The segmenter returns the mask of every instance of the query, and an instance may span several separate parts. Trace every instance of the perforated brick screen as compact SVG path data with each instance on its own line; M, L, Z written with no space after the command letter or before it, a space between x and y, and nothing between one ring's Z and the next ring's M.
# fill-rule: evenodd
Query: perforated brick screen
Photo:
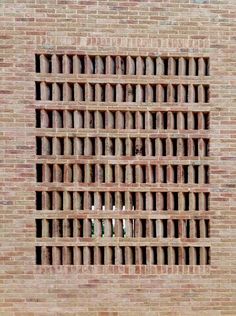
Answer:
M36 108L36 173L37 180L36 203L36 264L43 265L210 265L210 220L208 213L210 206L209 181L209 111L202 110L209 101L209 61L208 57L131 56L36 54L35 59L36 82L35 86Z

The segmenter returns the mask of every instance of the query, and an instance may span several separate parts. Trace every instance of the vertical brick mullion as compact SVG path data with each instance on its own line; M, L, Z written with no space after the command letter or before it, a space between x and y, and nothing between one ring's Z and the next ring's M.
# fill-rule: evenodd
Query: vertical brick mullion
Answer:
M206 230L205 219L200 219L200 238L206 238Z
M195 265L196 263L196 255L195 248L192 246L190 246L189 253L189 259L190 265Z
M199 209L200 211L204 211L205 209L205 201L203 192L199 192Z
M152 57L147 56L149 57L146 57L146 74L149 75L153 75L155 74L154 71L155 70L153 62L151 58Z
M105 263L106 265L110 265L112 263L111 260L111 248L108 246L106 246L105 249Z
M46 246L42 246L42 265L47 265L48 263L47 248Z
M47 111L46 112L43 108L41 111L40 109L40 115L41 113L40 118L40 124L41 128L45 128L49 127L49 120L48 116Z
M48 230L47 227L48 229L47 224L47 219L43 218L45 219L42 219L42 238L48 237Z
M121 193L119 192L115 192L115 209L117 210L121 210L122 209L121 202Z
M172 246L168 246L168 265L173 265L174 263L174 250Z
M81 101L82 98L81 91L80 87L78 83L74 83L74 97L75 101ZM74 121L76 122L78 120L75 119ZM75 113L78 113L78 111L75 111ZM75 124L75 129L76 127L76 123Z
M197 113L198 117L198 129L203 130L204 130L204 117L203 112L199 112Z
M92 74L92 63L90 57L87 55L86 55L84 60L85 62L85 73L88 74Z
M162 247L157 247L157 253L158 265L163 265L164 263L164 256Z
M74 259L75 265L78 265L83 264L83 250L82 252L81 247L74 247Z
M200 265L206 265L207 258L206 247L201 247L200 250Z
M121 248L118 246L116 246L115 249L115 264L118 265L122 264L122 259L121 261L122 255Z
M186 74L186 66L185 59L182 57L180 57L179 60L179 75L182 76Z
M191 84L189 84L188 87L188 103L194 103L195 98L195 94L193 85Z
M69 74L69 61L68 56L64 54L62 58L63 60L63 73L68 74Z
M172 84L168 84L167 87L167 102L173 102L174 100L174 96L173 98L174 94L173 86Z
M172 211L173 209L173 197L172 192L167 192L167 209L168 211Z
M191 57L189 60L189 72L190 76L196 76L196 63L195 58Z
M179 247L178 251L179 249L178 253L179 259L179 265L184 265L184 248L183 247Z
M163 201L162 194L159 192L157 192L156 195L156 210L158 211L162 211L163 209Z
M177 165L177 183L182 184L184 183L184 176L183 165Z
M131 261L130 258L130 248L127 246L125 246L125 263L126 265L131 263L129 262Z
M58 58L54 53L52 56L52 73L54 73L54 74L59 72Z
M157 57L156 62L157 75L163 75L164 73L164 63L162 58L161 57Z
M167 182L169 183L173 183L173 167L170 165L168 165L167 168Z
M133 58L132 60L131 56L127 56L126 64L127 70L127 74L129 75L133 75L135 72L135 67L133 62Z
M168 60L168 75L170 76L174 75L174 61L173 57L169 57Z
M172 219L168 219L167 222L167 234L168 238L173 238L174 236L174 230L173 221Z
M198 168L198 183L200 184L204 184L204 177L205 179L204 170L204 165L195 166Z
M192 157L193 155L194 157L194 143L192 138L188 138L187 140L188 148L188 156Z
M156 219L152 220L153 226L155 226L156 232L156 238L162 239L163 234L163 230L162 219ZM155 236L150 236L153 237Z
M203 58L201 56L198 60L198 75L200 76L204 76L205 74L205 63Z
M47 96L46 83L44 82L40 82L40 95L41 95L40 99L45 101L46 99L47 101Z
M116 74L122 75L120 74L122 74L121 69L121 60L120 56L116 56L115 58L116 68Z
M194 182L194 169L193 165L188 165L188 182L189 184L193 184Z
M198 141L198 153L200 157L204 157L205 155L206 150L205 149L205 145L206 147L204 140L201 138L199 138Z
M184 153L184 149L183 138L178 138L177 141L177 156L179 157L183 157Z
M158 84L156 86L156 92L157 100L155 100L159 103L161 103L164 98L163 95L163 90L162 85Z
M48 63L47 61L47 57L45 55L41 54L40 57L40 72L43 73L48 73L49 71Z
M196 238L196 223L194 219L191 219L190 222L190 238Z
M73 58L73 74L80 74L81 72L81 66L80 61L78 55L73 55L72 60Z
M204 103L205 102L204 97L204 92L203 85L199 85L197 89L198 97L198 102L200 103Z
M102 74L102 61L100 56L95 56L95 73L98 74Z
M178 201L179 199L178 204L179 204L178 207L180 211L183 211L184 209L184 196L183 192L179 192L178 195Z
M185 238L186 236L184 227L185 223L185 220L183 219L178 219L178 234L179 238Z
M106 61L105 59L106 65L105 64L106 74L112 74L112 60L111 56L107 56L105 57Z
M124 192L125 196L125 210L131 211L136 210L132 207L134 207L133 202L136 203L136 208L138 204L137 203L137 198L136 193L132 192Z

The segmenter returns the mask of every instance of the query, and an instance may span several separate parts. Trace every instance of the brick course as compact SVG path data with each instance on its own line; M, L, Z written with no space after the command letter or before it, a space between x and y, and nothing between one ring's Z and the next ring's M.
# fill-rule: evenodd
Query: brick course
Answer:
M75 1L15 1L1 1L0 67L1 71L0 108L1 147L0 176L2 196L0 204L1 248L0 315L200 315L235 315L236 306L235 293L235 227L234 223L235 205L235 146L234 139L235 109L234 38L236 7L234 0L180 1ZM159 180L152 185L124 183L122 190L135 189L141 192L154 191L168 191L168 206L172 211L174 191L182 192L194 190L200 194L210 194L207 215L200 212L198 217L191 213L166 217L148 214L144 217L147 221L169 219L168 230L173 231L173 219L190 219L193 227L194 220L209 220L210 226L209 239L204 232L197 241L193 234L188 238L183 238L176 243L174 236L160 246L193 246L210 247L210 264L174 264L171 258L169 265L143 264L142 259L138 259L135 265L108 264L80 265L60 265L58 259L54 265L35 265L35 246L53 245L62 246L59 235L50 242L44 234L43 242L37 238L35 220L59 218L51 211L36 211L35 193L52 189L72 191L79 186L68 179L68 164L73 164L74 170L85 161L70 157L69 138L79 137L77 131L71 125L68 113L79 110L85 112L85 124L102 105L97 91L108 89L108 102L112 101L111 87L104 87L101 60L98 61L98 73L95 82L93 74L87 74L86 79L70 73L69 63L66 56L63 65L67 74L49 74L47 60L42 61L44 74L35 72L35 55L65 55L131 56L154 57L209 58L210 64L210 76L178 78L172 71L158 78L138 74L137 78L132 77L132 58L128 64L129 73L125 77L121 74L105 76L111 85L124 84L125 99L112 100L119 103L106 105L106 111L137 111L135 118L140 128L143 111L169 112L169 128L174 126L172 113L190 113L186 120L198 121L199 130L193 129L193 124L183 130L163 131L162 136L185 137L191 142L191 137L198 137L202 140L198 148L201 154L205 139L210 139L209 157L194 157L193 152L187 157L164 157L157 168L168 167L166 181ZM58 166L53 167L55 181L44 183L36 183L36 166L43 162L36 155L35 137L63 137L67 137L65 148L66 160L45 156L42 182L47 176L48 164L52 162ZM174 170L167 165L186 165L190 174L198 172L192 167L200 165L199 178L186 183L178 177L177 183L173 183ZM142 98L150 97L153 85L159 85L159 92L165 85L169 89L167 101ZM152 158L132 159L131 165L136 165L137 181L142 181L142 164L156 160ZM64 110L65 126L58 125L58 119L53 118L51 126L44 126L46 117L52 109L56 118ZM118 158L119 145L113 155L118 166L114 173L115 181L120 181L123 160ZM80 188L102 190L95 177L96 184L86 175L84 183L80 183ZM189 85L190 91L198 91L200 103L194 102L193 94L186 100L183 85ZM77 99L78 82L85 83L85 101ZM100 130L104 137L121 137L115 126L105 132ZM43 82L41 89L43 100L35 100L35 82ZM209 129L203 129L201 113L210 113ZM57 173L63 163L67 182L62 185ZM139 99L129 99L126 89L135 89ZM85 126L82 137L92 136L91 126ZM86 247L91 240L82 242L73 236L73 242ZM105 191L113 191L116 184L110 183L103 186ZM147 246L157 246L159 242L147 237ZM44 81L52 85L52 99L47 92ZM130 238L128 246L136 246L144 236L135 241ZM95 114L95 125L103 125L102 118ZM203 166L208 166L209 182L204 176ZM86 162L89 169L95 161L91 156ZM61 209L60 218L68 218L68 212ZM167 155L173 150L171 140L167 145ZM104 167L106 180L111 171L108 167ZM51 147L54 155L57 149L55 140ZM152 132L143 130L139 133L151 136ZM141 135L133 129L132 136L137 138ZM116 123L121 124L122 117L117 114ZM63 238L63 242L73 244L68 238ZM145 122L150 124L149 116L144 116ZM124 217L123 213L119 211L117 219ZM104 230L109 231L109 215L107 224ZM36 123L37 114L42 123ZM65 99L59 101L61 92ZM191 90L196 83L198 90ZM172 59L169 68L174 69ZM205 89L209 90L209 100ZM147 260L151 259L147 251ZM148 106L141 101L149 102ZM61 88L60 83L66 81ZM104 163L101 159L99 167Z

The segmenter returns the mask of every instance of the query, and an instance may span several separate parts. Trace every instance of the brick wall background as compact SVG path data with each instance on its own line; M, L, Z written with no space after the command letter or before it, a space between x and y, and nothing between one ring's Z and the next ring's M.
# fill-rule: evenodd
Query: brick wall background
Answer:
M234 176L236 172L235 163L235 70L234 53L236 5L233 0L131 1L54 1L13 1L9 0L0 2L1 27L0 58L1 79L0 100L1 157L0 162L1 195L0 228L1 265L0 270L0 314L5 315L200 315L234 315L236 306L235 293L235 263L236 259L235 246L235 189ZM210 102L205 108L210 111L210 178L211 258L211 266L143 266L35 266L35 257L35 88L34 84L35 78L34 54L40 52L53 53L72 52L114 54L209 56L211 68L210 85Z

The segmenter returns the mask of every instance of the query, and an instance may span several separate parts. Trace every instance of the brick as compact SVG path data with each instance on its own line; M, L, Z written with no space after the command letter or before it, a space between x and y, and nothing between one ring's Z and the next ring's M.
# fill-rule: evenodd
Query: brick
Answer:
M200 315L235 315L235 224L235 164L234 53L235 8L234 1L182 1L136 1L38 1L32 4L17 0L1 3L1 40L0 67L2 67L0 96L1 102L0 125L1 129L0 166L1 199L0 206L1 254L0 315Z

